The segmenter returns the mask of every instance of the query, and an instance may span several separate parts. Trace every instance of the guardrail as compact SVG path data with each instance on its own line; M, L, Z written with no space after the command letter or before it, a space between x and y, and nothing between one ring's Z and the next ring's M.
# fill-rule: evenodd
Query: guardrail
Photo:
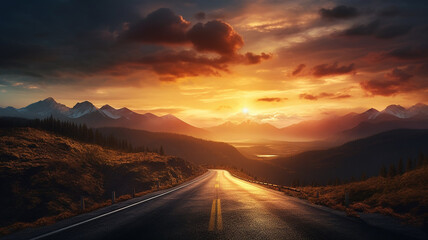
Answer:
M230 174L235 177L244 181L245 181L257 184L269 186L274 188L278 188L278 190L284 189L293 191L297 192L301 192L301 190L299 189L287 186L274 184L265 182L258 181L244 178L238 176L232 173Z

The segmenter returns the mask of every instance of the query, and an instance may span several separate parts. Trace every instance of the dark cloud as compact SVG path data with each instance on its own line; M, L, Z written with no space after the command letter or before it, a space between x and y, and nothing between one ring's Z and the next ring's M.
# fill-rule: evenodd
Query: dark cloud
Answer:
M179 52L169 51L163 51L145 56L133 61L125 63L125 65L143 66L157 73L162 81L172 81L179 78L203 75L213 76L211 75L219 76L221 72L229 72L228 67L229 64L257 64L264 60L271 59L271 54L264 53L258 54L248 52L243 55L237 52L244 44L241 36L228 24L219 20L210 21L204 24L198 23L188 30L189 23L180 16L176 15L169 9L159 9L135 25L137 29L142 29L144 24L148 24L153 20L157 24L156 28L162 29L151 36L149 42L158 43L173 43L193 46L196 51L183 51ZM208 57L200 54L207 52L217 53L220 56ZM129 32L133 32L132 27L126 32L125 36L129 36ZM167 16L164 20L160 21L155 20L163 16ZM171 32L167 29L175 29ZM148 40L140 39L144 42ZM168 41L163 39L169 39Z
M266 98L261 98L257 99L257 101L262 102L280 102L286 100L288 100L288 98L284 98L272 97L264 97Z
M382 9L378 12L378 14L379 16L384 17L394 17L400 15L401 11L400 10L397 6L389 6Z
M220 75L220 72L228 72L228 64L231 60L219 57L212 58L199 54L195 51L162 51L140 57L141 58L129 62L125 62L111 70L116 72L119 75L125 75L129 73L130 69L134 68L139 69L147 69L151 70L160 76L160 80L165 81L174 81L179 78L203 75L212 76L216 76Z
M305 64L300 64L293 70L292 75L294 76L299 74L306 66Z
M299 95L299 98L302 99L310 100L314 101L322 98L333 99L343 99L352 97L351 95L347 94L338 94L323 92L322 92L318 94L312 94L304 93Z
M169 9L165 8L161 8L151 13L146 17L135 23L130 25L129 30L122 35L126 39L143 42L152 43L183 43L188 41L186 34L191 22L186 21L182 16L177 15Z
M404 46L397 48L390 51L385 54L386 57L391 57L402 60L413 60L424 59L428 58L428 47L424 46Z
M256 64L272 56L265 53L258 54L254 53L241 54L237 52L243 45L243 39L228 23L220 21L212 21L205 24L197 24L193 26L180 15L167 8L158 9L142 17L140 13L149 2L136 0L106 1L101 4L94 0L85 1L56 1L37 3L30 1L26 4L10 2L0 8L0 67L0 74L10 74L30 76L29 81L39 81L45 83L73 83L89 81L98 81L98 76L109 77L124 77L138 71L151 71L159 76L160 80L174 80L181 77L205 75L218 75L222 72L229 72L228 65L245 64ZM217 53L212 55L204 52ZM184 48L190 51L180 51Z
M410 79L413 75L403 70L398 68L394 68L392 71L392 72L386 74L385 76L389 79L393 81L402 82L404 82Z
M395 68L392 71L379 78L361 82L360 85L363 89L373 95L391 96L401 92L414 91L416 88L415 84L409 80L414 76L403 69Z
M404 25L396 24L385 26L381 26L380 20L376 20L366 24L359 24L355 25L350 28L345 30L343 33L344 36L373 36L380 39L389 39L404 35L410 32L413 26L408 25Z
M404 35L408 33L409 33L412 28L412 26L406 25L390 25L392 26L387 26L378 30L375 35L378 38L384 39L388 39Z
M355 25L350 28L345 30L343 33L343 35L348 36L366 36L374 34L377 29L379 28L380 23L377 19L376 21L373 21L367 24L359 24Z
M187 34L189 39L193 44L195 48L199 51L215 52L224 55L234 55L244 44L242 37L228 24L220 20L215 20L204 23L199 23L195 25L189 30Z
M347 74L353 72L355 69L355 67L353 63L349 64L348 66L344 65L345 66L339 66L337 62L331 65L325 64L323 64L315 66L312 70L312 74L316 77L320 77L334 75L338 75Z
M339 5L331 9L327 9L323 8L319 10L319 12L322 18L329 19L348 19L353 18L358 16L359 14L358 10L354 7L351 7L343 5Z
M205 12L199 12L195 14L194 17L195 19L200 21L205 20L206 16Z
M257 64L261 62L263 60L267 60L271 58L272 58L272 54L263 53L263 52L260 54L255 54L251 52L247 52L244 56L245 56L246 62L248 64Z

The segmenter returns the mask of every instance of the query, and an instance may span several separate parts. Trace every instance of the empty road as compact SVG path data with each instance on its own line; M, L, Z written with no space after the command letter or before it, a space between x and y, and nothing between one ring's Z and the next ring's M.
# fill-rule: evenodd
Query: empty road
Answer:
M344 214L321 207L312 205L304 201L287 196L279 192L237 179L224 170L210 170L209 172L191 182L186 183L173 189L162 191L116 204L109 207L75 217L50 226L37 229L28 229L16 234L8 236L4 239L138 239L411 239L396 232L391 232L368 224L361 220L344 216Z

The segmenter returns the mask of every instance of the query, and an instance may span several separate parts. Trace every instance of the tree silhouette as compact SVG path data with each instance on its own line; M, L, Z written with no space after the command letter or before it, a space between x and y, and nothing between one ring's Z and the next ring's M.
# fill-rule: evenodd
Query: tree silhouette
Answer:
M387 177L387 170L385 165L382 165L380 171L379 175L382 177L385 177L383 178Z
M403 160L404 159L400 158L397 169L397 172L400 176L401 175L404 173L404 165Z
M406 168L406 172L413 170L413 162L411 158L410 157L407 161Z
M423 153L420 153L418 158L417 167L419 168L425 165L425 158Z
M396 176L397 174L397 170L395 166L396 165L392 163L389 168L388 173L388 177L392 178Z
M127 152L141 152L145 151L149 152L149 149L143 146L135 147L125 139L119 139L113 135L104 136L98 129L89 128L86 124L79 124L69 121L62 121L55 119L52 115L44 119L32 119L34 120L12 118L8 119L1 119L1 127L30 127L46 131L63 136L68 137L74 140L87 143L99 145L99 146L116 150ZM164 153L163 147L161 146L160 152Z

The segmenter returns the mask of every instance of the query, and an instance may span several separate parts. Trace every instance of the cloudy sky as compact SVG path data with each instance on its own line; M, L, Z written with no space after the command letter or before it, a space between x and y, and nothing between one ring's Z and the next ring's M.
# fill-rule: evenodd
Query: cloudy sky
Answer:
M107 103L115 107L126 107L141 112L152 112L158 115L171 113L194 125L203 127L219 124L227 120L240 121L247 119L271 123L280 127L306 119L317 118L375 107L381 109L390 104L400 104L407 107L419 102L428 103L428 5L425 1L407 0L340 1L284 0L243 1L233 0L204 1L84 0L11 0L3 1L0 14L0 107L10 106L21 107L50 96L71 107L78 101L89 100L99 107Z

